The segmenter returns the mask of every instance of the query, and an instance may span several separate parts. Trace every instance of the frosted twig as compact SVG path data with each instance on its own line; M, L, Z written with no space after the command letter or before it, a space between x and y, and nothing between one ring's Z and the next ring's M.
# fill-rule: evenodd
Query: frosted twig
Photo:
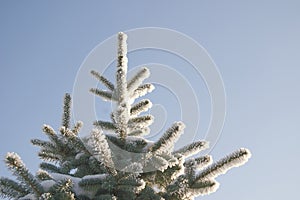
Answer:
M178 139L182 133L185 126L182 122L175 122L172 127L168 129L162 137L151 147L151 151L159 153L157 152L171 151L170 147L174 145L174 144Z
M177 154L178 153L184 156L184 157L188 157L196 154L208 148L209 146L209 142L205 141L196 141L198 142L194 142L177 150L173 152L173 154Z
M115 169L114 164L112 158L111 151L110 149L107 141L101 130L97 129L93 129L91 135L91 137L89 141L92 145L94 149L94 156L98 159L96 160L102 161L104 165L111 174L116 175L117 173Z
M232 153L224 158L220 160L203 170L200 174L196 176L195 181L214 178L222 174L224 174L231 168L240 166L246 163L251 156L250 150L243 148L240 149Z
M152 107L152 104L150 100L146 99L143 100L136 104L131 107L130 112L131 117L138 116L140 113L145 112Z
M62 120L62 126L66 127L67 128L71 127L70 126L71 110L71 98L70 94L66 93L64 97L63 115Z
M102 121L99 120L99 121L94 122L93 124L96 126L98 126L105 130L109 130L116 131L117 128L116 125L110 122Z
M116 101L116 100L113 95L112 92L106 91L101 90L96 88L91 88L90 91L91 92L103 98L103 100L110 101Z
M17 154L13 152L11 153L7 153L5 161L9 169L12 170L15 175L18 176L19 180L20 178L24 184L29 190L33 190L31 191L38 196L40 196L42 193L42 188L41 186L35 178L29 171L25 166L22 161L18 154Z
M103 85L111 91L113 92L115 88L114 87L113 83L112 83L107 79L103 76L99 74L99 73L93 70L92 69L91 73L96 79L102 83L103 83Z
M154 85L153 85L149 83L145 83L147 84L144 84L140 86L129 95L131 95L130 98L134 100L135 99L143 96L147 94L148 93L152 92L155 88Z
M141 85L144 80L150 76L150 72L148 68L144 67L145 68L140 69L135 75L128 83L127 88L130 93L136 89Z

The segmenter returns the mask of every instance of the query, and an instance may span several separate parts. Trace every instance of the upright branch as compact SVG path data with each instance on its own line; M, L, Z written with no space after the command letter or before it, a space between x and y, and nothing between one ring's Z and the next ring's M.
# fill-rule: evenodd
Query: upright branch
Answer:
M127 74L127 65L128 61L127 56L127 45L126 41L127 39L127 35L121 32L118 35L118 52L117 63L116 84L117 88L116 89L116 94L118 102L117 109L114 114L115 118L114 118L118 126L117 129L117 134L118 132L120 138L124 140L127 135L127 124L129 119L130 111L128 97L127 86L127 82L126 78Z
M118 138L119 138L124 142L128 136L141 136L149 134L150 130L149 127L153 122L153 117L149 115L143 116L139 115L151 108L152 104L150 100L146 99L141 100L137 103L133 104L137 98L141 97L154 90L154 86L150 83L143 84L143 81L150 76L150 71L145 67L139 70L131 79L127 80L127 70L128 66L127 51L127 35L121 32L118 35L117 64L116 75L116 81L115 85L106 78L92 69L91 73L97 80L105 86L108 90L93 88L89 91L101 97L105 100L116 103L116 109L114 109L111 115L111 122L99 120L93 123L94 125L103 130L107 130L115 132Z
M71 110L71 98L70 94L66 93L68 94L65 94L64 101L63 113L62 122L62 126L66 127L64 128L69 128L70 124Z

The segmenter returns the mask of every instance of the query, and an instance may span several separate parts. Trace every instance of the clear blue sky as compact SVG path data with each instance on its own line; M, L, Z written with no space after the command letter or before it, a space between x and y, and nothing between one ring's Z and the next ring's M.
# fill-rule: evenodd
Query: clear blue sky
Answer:
M300 150L299 146L300 136L300 50L300 1L293 0L214 1L155 1L58 1L1 1L0 3L0 89L1 93L0 116L0 157L4 158L7 151L14 151L18 153L31 171L35 172L38 166L37 151L28 141L32 138L43 138L41 131L42 124L46 123L56 127L60 125L62 99L64 92L71 92L77 71L87 54L99 43L117 32L134 28L153 26L173 29L187 34L205 47L218 66L225 85L227 98L227 116L222 135L212 154L216 159L240 147L248 147L254 155L247 165L231 171L217 180L221 183L220 189L215 193L202 199L222 200L226 199L237 200L270 199L274 200L291 199L299 199L299 181L300 177L299 164ZM11 176L1 161L0 168L0 176Z

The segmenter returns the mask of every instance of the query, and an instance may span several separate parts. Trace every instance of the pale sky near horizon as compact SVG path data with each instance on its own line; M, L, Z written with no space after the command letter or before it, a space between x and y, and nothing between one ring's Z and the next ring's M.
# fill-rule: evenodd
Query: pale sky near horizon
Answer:
M228 173L217 178L221 185L216 193L196 199L215 200L229 200L299 199L300 195L298 191L300 175L299 167L300 115L300 36L300 2L296 0L228 1L170 1L107 1L9 1L1 0L0 5L0 83L1 98L0 111L0 160L4 159L6 152L14 151L20 155L28 168L34 173L38 167L37 148L32 146L29 141L33 138L44 138L41 131L42 124L48 124L57 129L60 123L62 99L65 92L72 92L77 72L85 57L101 42L120 31L145 27L161 27L175 30L188 35L204 47L217 65L223 80L226 91L227 103L227 116L222 134L217 144L211 153L216 160L240 147L247 147L252 151L253 157L245 166L233 169ZM129 61L132 66L142 64L142 62L158 62L161 57L151 50L134 54L130 58L134 59L151 53L145 60ZM186 64L178 59L165 54L166 63L180 71L179 64ZM12 177L2 161L0 167L0 176ZM207 98L201 108L206 111ZM205 129L207 120L204 116L203 125ZM192 81L192 87L201 87ZM155 99L155 93L150 97Z

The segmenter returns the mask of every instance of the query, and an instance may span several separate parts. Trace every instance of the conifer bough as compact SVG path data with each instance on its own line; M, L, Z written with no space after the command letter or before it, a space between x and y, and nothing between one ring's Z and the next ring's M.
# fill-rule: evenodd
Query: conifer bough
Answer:
M161 138L154 142L146 140L142 137L150 133L150 126L154 119L152 115L142 115L153 105L149 99L145 99L135 102L139 98L152 91L155 87L150 83L143 83L150 75L149 69L145 67L139 70L134 77L127 81L127 35L120 31L118 39L116 79L114 84L95 70L91 71L92 75L109 90L102 90L94 87L89 91L106 100L112 101L117 104L116 109L111 112L111 122L103 121L94 121L95 127L89 136L83 138L79 136L82 122L77 122L71 129L71 95L66 94L64 100L62 125L58 133L49 125L43 125L43 131L50 140L32 139L32 144L40 147L39 156L43 161L40 165L40 169L35 176L28 170L16 153L8 153L5 159L7 166L16 177L16 181L4 177L0 178L0 196L11 199L36 200L191 200L195 197L209 194L216 191L220 184L214 179L232 168L240 166L247 162L251 155L249 150L242 148L230 154L217 162L212 163L212 157L208 155L197 156L200 152L208 147L208 142L204 141L195 142L174 151L174 144L183 132L185 125L181 122L175 122L164 134Z

